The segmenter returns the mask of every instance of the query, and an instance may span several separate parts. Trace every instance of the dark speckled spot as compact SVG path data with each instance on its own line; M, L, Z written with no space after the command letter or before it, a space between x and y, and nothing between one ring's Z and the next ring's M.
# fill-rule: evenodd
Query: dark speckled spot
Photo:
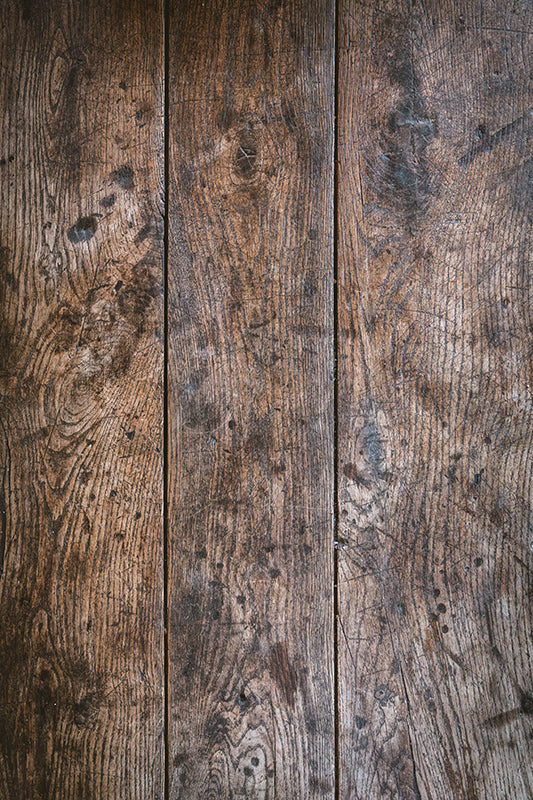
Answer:
M22 8L22 16L24 21L28 21L32 17L34 9L34 4L33 0L22 0L21 4Z
M67 235L70 242L76 244L87 241L94 236L98 225L98 221L94 215L84 217L80 217L75 224L67 231Z
M110 208L115 204L116 198L115 194L111 194L111 195L104 197L100 202L101 206L105 208Z
M134 181L134 173L133 169L129 166L122 166L113 172L112 178L120 188L127 190L133 189L135 184Z
M142 243L149 235L152 227L150 222L147 222L138 232L135 238L135 243L138 244Z
M533 715L533 694L529 692L522 692L520 699L520 709L523 714L529 715Z

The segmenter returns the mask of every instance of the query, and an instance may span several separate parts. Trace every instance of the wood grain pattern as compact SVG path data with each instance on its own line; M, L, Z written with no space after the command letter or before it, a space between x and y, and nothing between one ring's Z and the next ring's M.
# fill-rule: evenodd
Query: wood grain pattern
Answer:
M339 543L340 798L445 800L533 797L532 722L533 702L531 589L532 543L532 373L531 193L532 179L531 53L533 16L530 2L339 1L339 470L341 515Z
M170 26L169 385L169 738L170 798L332 798L334 789L332 565L333 481L332 375L333 363L332 268L333 204L333 8L322 0L224 1L199 4L171 2Z
M161 467L162 399L162 237L161 233L162 105L162 8L159 0L91 2L2 2L0 32L1 64L0 239L2 294L0 383L2 482L0 561L0 795L7 800L155 799L163 796L162 482Z
M93 0L16 0L0 7L0 476L0 797L10 800L303 800L528 800L533 797L532 432L533 11L530 0L256 0ZM168 273L163 280L163 211L166 215ZM167 405L166 476L162 473L164 401ZM333 183L335 135L337 144L337 209ZM165 166L164 94L168 127Z

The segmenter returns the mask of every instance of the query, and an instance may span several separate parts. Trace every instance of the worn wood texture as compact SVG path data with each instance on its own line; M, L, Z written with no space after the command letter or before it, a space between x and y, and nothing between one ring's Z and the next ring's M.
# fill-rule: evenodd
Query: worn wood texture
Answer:
M533 15L530 2L340 1L338 82L339 312L339 616L340 798L462 800L533 797L532 757L533 713L531 574L533 541L531 451L533 420L531 353L533 345L531 263L532 137L531 54Z
M333 232L333 10L325 0L266 2L214 0L201 4L171 2L169 60L170 115L169 288L169 763L171 798L332 798L334 777L332 570L333 478L332 379L333 357L332 272Z
M1 63L0 240L2 295L0 387L2 478L0 560L0 797L12 800L113 799L156 800L163 792L162 488L161 465L162 401L162 246L161 225L162 135L162 9L159 0L92 2L2 2L0 32Z

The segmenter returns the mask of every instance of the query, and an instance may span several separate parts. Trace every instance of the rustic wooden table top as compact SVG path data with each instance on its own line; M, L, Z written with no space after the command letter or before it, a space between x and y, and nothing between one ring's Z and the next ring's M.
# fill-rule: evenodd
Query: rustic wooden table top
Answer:
M533 481L533 273L531 268L533 176L533 4L528 0L4 0L0 7L0 433L0 799L13 800L529 800L533 797Z

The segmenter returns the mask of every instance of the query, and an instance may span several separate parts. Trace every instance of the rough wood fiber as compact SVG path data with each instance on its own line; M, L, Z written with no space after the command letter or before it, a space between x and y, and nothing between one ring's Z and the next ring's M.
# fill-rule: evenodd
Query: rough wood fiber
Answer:
M533 417L531 354L533 344L531 262L532 139L531 90L533 12L529 2L402 2L339 0L339 469L341 520L339 557L340 797L440 800L524 800L533 796L532 758L533 712L531 577L533 539L531 452Z
M169 736L170 798L332 798L334 786L332 579L332 397L333 7L322 0L209 2L201 4L171 2L170 37L169 374Z
M12 800L162 799L162 598L161 453L162 408L161 273L162 8L160 2L2 2L0 37L2 76L0 83L0 225L2 297L0 387L2 481L1 486L0 595L0 797Z

